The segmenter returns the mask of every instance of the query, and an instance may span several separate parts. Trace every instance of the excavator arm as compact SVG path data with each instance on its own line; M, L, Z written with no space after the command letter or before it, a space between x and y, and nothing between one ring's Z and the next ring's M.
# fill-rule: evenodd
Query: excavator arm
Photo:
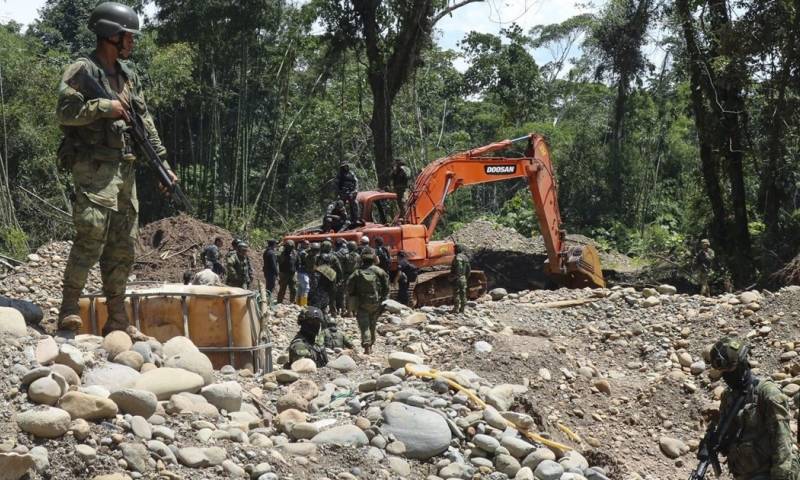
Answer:
M557 196L557 188L549 150L544 138L535 133L512 140L506 140L452 155L438 160L427 166L417 177L403 213L403 222L409 224L426 225L426 241L430 240L445 210L445 200L450 193L464 186L521 178L527 181L532 197L548 256L545 269L562 283L572 287L605 287L597 252L592 246L566 247ZM490 156L495 152L501 152L522 141L528 141L523 157Z

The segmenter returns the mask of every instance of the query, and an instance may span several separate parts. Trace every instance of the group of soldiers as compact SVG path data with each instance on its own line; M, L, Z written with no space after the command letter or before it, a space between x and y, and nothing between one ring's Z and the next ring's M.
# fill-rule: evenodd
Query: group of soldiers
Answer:
M56 116L65 137L58 150L59 166L71 172L74 185L73 218L76 234L64 273L59 328L78 331L82 324L77 303L90 270L99 260L108 317L101 332L105 335L117 330L127 331L136 341L145 337L129 323L124 301L127 280L133 264L138 215L135 175L137 162L144 157L141 145L134 143L129 130L132 114L143 122L149 142L173 182L178 180L166 160L166 151L161 142L141 90L140 79L128 63L139 29L139 16L128 6L113 2L99 3L90 16L89 29L96 34L96 48L90 55L67 66L59 86ZM278 300L282 301L288 289L290 298L305 307L298 317L299 331L289 346L290 361L310 357L321 366L327 362L326 348L352 348L352 343L337 328L331 314L356 313L364 351L369 354L375 339L375 323L389 292L389 256L376 237L374 245L324 241L320 244L286 242L279 254L273 241L265 253L265 278L271 292L279 282ZM739 340L723 337L711 350L711 365L720 372L727 387L721 401L719 421L713 422L697 453L702 463L692 478L701 478L710 461L715 466L718 453L727 457L728 468L736 480L800 480L800 465L790 427L790 402L781 390L770 378L758 379L750 369L747 346ZM221 257L222 239L215 239L213 247L206 249L202 260L205 267L188 281L219 283L223 277L228 285L250 288L254 279L246 242L234 241L223 262ZM328 224L334 231L359 221L357 197L358 183L348 164L339 169L339 197L333 206ZM455 311L464 311L470 265L461 248L457 247L451 270ZM696 258L703 293L707 293L714 255L707 240ZM403 251L397 253L398 284L414 282L417 272ZM75 78L80 73L93 77L109 95L103 99L82 90ZM404 165L397 164L395 188L404 192L410 175ZM408 292L400 288L400 299L408 302Z

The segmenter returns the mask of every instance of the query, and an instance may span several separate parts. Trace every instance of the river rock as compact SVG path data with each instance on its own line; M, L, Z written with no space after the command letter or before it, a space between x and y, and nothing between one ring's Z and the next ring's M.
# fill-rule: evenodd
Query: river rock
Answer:
M132 387L141 375L139 372L127 366L114 363L107 363L91 369L84 373L83 378L83 384L87 386L92 385L101 385L112 393L118 390Z
M506 474L509 478L513 478L521 468L519 461L514 457L510 455L500 454L495 457L494 462L495 469L499 472Z
M156 395L149 391L133 389L122 389L111 393L109 399L116 403L121 412L136 415L146 418L150 418L156 411L158 401Z
M45 438L57 438L62 436L69 430L71 418L69 413L62 409L46 406L39 406L17 414L16 413L15 420L20 429L35 436Z
M79 375L81 375L84 369L85 364L85 360L81 351L72 345L66 343L61 345L58 356L56 357L55 362L56 363L62 364L67 366L74 370Z
M407 327L412 327L426 323L428 322L428 317L425 313L420 311L416 311L406 316L401 320L400 325Z
M688 452L690 448L685 443L678 439L670 437L661 437L659 440L659 445L661 450L668 458L675 459Z
M65 391L66 382L62 377L63 386L58 383L53 377L52 372L51 375L37 379L28 387L28 396L32 402L39 404L50 405L54 405Z
M213 371L213 366L209 358L204 354L198 350L188 351L173 356L166 359L164 363L164 367L174 368L178 368L195 373L203 378L205 386L214 382Z
M125 331L121 331L114 331L105 336L102 343L102 347L108 354L109 360L114 360L117 355L123 352L130 350L133 344L133 343L129 335Z
M322 432L313 437L312 442L321 445L330 445L360 447L367 445L369 442L365 433L359 428L354 425L342 425Z
M133 388L135 389L149 391L155 394L158 400L167 400L174 394L185 392L196 393L201 389L205 382L202 376L192 372L177 368L159 368L140 375L134 383Z
M222 410L229 412L240 411L243 396L241 387L239 383L234 381L220 383L213 384L203 387L200 393L210 404Z
M511 455L518 459L524 459L537 448L536 447L522 439L509 436L504 436L500 441L501 446L507 449Z
M275 372L275 380L282 384L287 384L292 383L296 381L300 378L300 375L296 372L289 370L279 370Z
M280 431L287 433L291 431L292 426L296 423L305 422L308 416L306 413L294 409L290 409L279 413L276 418L276 423Z
M218 409L207 401L203 396L187 392L182 392L172 396L165 408L166 412L170 414L197 414L202 416L215 417L219 415Z
M419 365L423 363L423 361L419 356L409 353L396 351L389 354L388 359L389 364L392 369L396 369L403 368L408 363Z
M138 437L143 439L148 440L152 439L152 432L151 428L146 419L140 416L134 416L130 422L132 432Z
M69 391L59 401L58 406L69 413L72 419L80 418L87 420L109 419L115 417L118 411L117 405L112 401L108 399L95 396L76 391Z
M0 338L16 338L23 337L28 335L27 328L24 318L18 310L8 307L0 307Z
M406 454L408 458L424 460L440 454L446 450L452 438L450 428L443 417L434 412L393 401L383 412L383 424L380 429L386 435L391 434L406 445Z
M143 364L144 364L144 360L141 354L132 350L118 353L114 358L113 362L127 366L137 371L139 371Z
M559 480L564 472L564 468L560 464L550 460L544 460L537 465L537 466L534 470L534 475L536 479L543 480Z
M547 460L555 462L556 457L552 450L542 447L537 448L527 456L525 458L522 463L523 467L528 467L532 470L536 469L540 463Z
M298 373L313 373L317 371L317 367L314 361L309 358L302 358L298 360L291 364L291 370Z
M142 473L148 471L148 461L150 457L145 444L128 442L120 444L120 448L123 457L128 464L129 468L135 471Z
M309 401L315 398L320 394L319 387L311 379L302 379L290 385L288 389L288 393L294 393Z
M35 355L37 362L41 365L48 365L54 363L55 359L58 355L59 351L58 345L51 335L38 340L36 348Z
M167 358L184 353L194 351L199 351L193 342L189 338L182 336L177 336L168 340L162 347L162 357Z
M502 299L508 295L508 293L506 289L502 288L495 288L490 291L489 294L494 302Z
M350 356L346 355L341 355L333 361L327 364L327 366L341 372L347 372L351 371L356 368L357 364Z
M16 480L20 479L26 475L28 471L35 467L35 463L33 457L28 454L20 454L12 452L7 453L0 453L0 477L5 480Z
M400 314L404 310L408 310L408 307L394 300L386 299L382 304L387 312L393 314Z
M488 435L482 434L478 434L473 437L472 441L477 447L486 452L492 454L501 446L498 440Z

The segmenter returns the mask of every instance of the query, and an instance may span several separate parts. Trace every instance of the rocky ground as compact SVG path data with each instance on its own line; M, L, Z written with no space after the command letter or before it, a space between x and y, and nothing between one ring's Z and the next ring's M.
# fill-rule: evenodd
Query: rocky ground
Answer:
M717 408L721 385L703 359L707 347L722 333L750 338L756 371L777 381L788 395L800 390L799 340L800 287L709 298L676 294L672 287L653 289L556 290L508 293L498 290L471 304L464 315L452 315L444 308L425 307L414 312L392 304L380 323L378 345L369 357L357 351L330 352L331 364L319 370L305 360L269 374L225 367L217 371L187 338L178 337L166 342L134 342L122 332L105 337L80 336L70 339L46 336L27 326L14 311L0 309L0 478L155 478L350 479L397 478L572 479L669 479L686 477L694 464L693 452L705 428L705 418ZM276 366L285 363L282 353L295 331L296 306L276 306L272 322ZM354 320L341 319L340 327L356 338ZM44 299L48 288L29 275Z

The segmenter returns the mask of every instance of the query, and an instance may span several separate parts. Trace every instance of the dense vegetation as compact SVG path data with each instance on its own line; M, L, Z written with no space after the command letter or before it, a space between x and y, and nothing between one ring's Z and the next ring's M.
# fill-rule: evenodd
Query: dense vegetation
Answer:
M709 237L738 285L746 285L777 269L797 253L800 236L800 41L800 0L610 0L597 12L525 31L512 24L498 36L472 32L464 38L458 51L444 51L433 42L437 21L465 2L433 1L314 0L296 8L280 0L153 0L157 13L138 40L134 61L144 75L149 101L172 162L197 209L196 216L244 233L256 242L316 218L331 196L332 178L340 161L349 158L366 187L386 186L392 158L405 158L415 170L445 154L534 131L549 137L559 181L562 216L568 230L583 233L626 253L686 259L702 237ZM57 78L70 59L92 50L94 39L84 25L95 0L48 0L38 20L24 31L14 22L0 26L0 184L0 241L5 252L16 257L48 239L69 236L69 177L56 169L54 155L60 135L53 116ZM478 216L490 216L529 235L536 227L526 188L515 182L459 190L450 201L445 231ZM151 173L141 172L142 222L172 213L156 191ZM552 53L552 61L538 65L531 53L541 47ZM462 73L453 66L459 54L471 65ZM128 2L141 10L143 2Z

